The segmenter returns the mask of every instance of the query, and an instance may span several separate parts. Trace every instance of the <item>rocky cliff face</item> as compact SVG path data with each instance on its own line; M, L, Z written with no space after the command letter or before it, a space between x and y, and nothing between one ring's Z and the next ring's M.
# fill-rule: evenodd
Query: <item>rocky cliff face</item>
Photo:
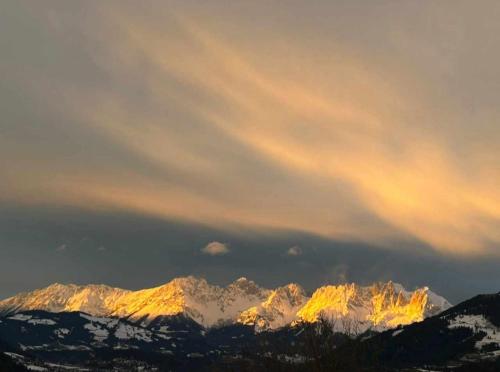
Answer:
M249 325L255 325L257 330L276 329L291 323L296 319L297 312L302 308L309 298L307 297L303 288L296 284L290 284L271 291L265 301L242 312L238 318L238 322Z
M450 303L443 298L433 293L426 287L410 292L406 291L401 285L391 282L379 283L364 287L352 284L333 286L324 286L315 291L310 300L297 312L298 321L312 322L317 321L320 317L324 317L334 322L337 329L341 331L346 331L347 326L351 332L361 332L369 328L381 330L420 321L426 317L451 307Z

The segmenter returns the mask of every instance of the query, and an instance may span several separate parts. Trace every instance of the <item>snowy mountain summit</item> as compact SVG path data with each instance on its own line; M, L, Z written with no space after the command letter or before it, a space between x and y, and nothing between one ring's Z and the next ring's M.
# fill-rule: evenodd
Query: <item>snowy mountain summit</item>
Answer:
M94 285L54 284L42 289L19 294L0 302L0 315L14 314L30 310L41 310L55 313L78 311L87 313L93 316L118 317L146 325L164 317L183 315L206 327L239 323L255 326L256 330L276 329L292 323L315 322L321 317L326 317L335 321L341 331L347 322L355 321L360 331L372 328L378 330L388 329L422 320L449 308L451 304L425 287L417 289L413 292L407 291L400 285L392 282L378 283L365 287L354 284L331 285L320 287L309 297L299 284L289 284L272 290L260 287L254 282L243 277L224 287L209 284L205 279L188 276L174 279L162 286L135 291L109 287L104 285Z
M362 332L368 329L383 330L420 321L428 317L444 311L452 306L446 299L430 291L428 287L419 288L412 292L406 291L402 285L390 281L386 283L376 283L370 286L362 287L353 283L335 286L331 285L322 287L315 291L311 298L297 313L297 319L308 322L314 322L321 316L334 321L336 328L340 331L347 331L347 327L351 328L349 332Z

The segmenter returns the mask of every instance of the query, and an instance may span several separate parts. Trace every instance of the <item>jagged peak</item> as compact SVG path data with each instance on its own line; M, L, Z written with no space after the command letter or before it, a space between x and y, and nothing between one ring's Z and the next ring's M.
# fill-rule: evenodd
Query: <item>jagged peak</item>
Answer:
M294 283L290 283L283 286L279 287L278 287L272 291L272 293L277 294L285 294L293 297L306 296L306 292L304 288L298 284Z
M251 281L249 279L243 276L239 278L234 281L234 283L238 283Z
M62 290L67 289L78 290L78 291L87 289L90 290L113 290L128 291L121 288L110 286L105 284L101 284L93 283L81 285L82 284L66 283L60 283L56 282L51 284L44 288L38 289L38 291L47 290Z
M286 285L279 287L271 291L268 297L261 305L265 308L273 306L283 302L289 303L291 306L295 306L299 304L303 304L308 299L306 295L305 291L299 284L291 283Z
M261 287L255 282L244 277L241 277L228 285L224 290L231 292L237 291L235 292L242 292L248 294L258 295L263 291L268 291Z
M193 276L187 276L183 277L178 277L173 279L164 285L165 286L178 286L183 287L204 286L210 286L210 284L204 278Z
M46 287L37 290L40 291L54 291L68 289L78 289L80 286L76 284L70 283L60 283L56 282L51 284Z
M228 287L235 286L239 287L246 286L259 286L254 281L249 279L245 277L240 277L228 285Z

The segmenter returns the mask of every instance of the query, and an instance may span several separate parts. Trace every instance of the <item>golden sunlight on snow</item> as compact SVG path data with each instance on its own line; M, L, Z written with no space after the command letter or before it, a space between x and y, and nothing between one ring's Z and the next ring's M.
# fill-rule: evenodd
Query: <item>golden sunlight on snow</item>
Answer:
M275 289L260 288L255 282L242 277L225 287L221 287L209 284L206 280L193 277L180 277L156 288L132 291L100 285L81 286L56 284L30 293L23 293L0 302L0 313L8 313L21 310L44 310L53 312L70 311L81 311L97 316L115 316L148 323L160 317L178 315L186 316L207 327L236 322L255 326L255 330L275 329L298 322L314 322L323 317L338 323L336 327L346 327L346 320L356 327L359 332L369 328L380 329L394 328L399 325L419 321L451 306L445 299L433 293L426 287L408 293L401 285L391 282L374 284L365 288L356 284L332 285L320 287L309 297L301 286L292 283Z

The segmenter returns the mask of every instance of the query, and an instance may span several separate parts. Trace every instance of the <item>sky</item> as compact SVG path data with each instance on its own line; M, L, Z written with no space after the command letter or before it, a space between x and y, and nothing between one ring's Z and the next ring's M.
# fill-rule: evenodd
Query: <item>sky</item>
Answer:
M309 289L328 283L395 280L411 289L425 284L455 303L477 293L500 291L500 110L497 99L500 88L500 4L495 1L216 1L39 1L3 1L0 19L0 298L55 282L99 282L133 289L160 284L180 275L197 274L221 285L245 275L268 287L297 281Z

